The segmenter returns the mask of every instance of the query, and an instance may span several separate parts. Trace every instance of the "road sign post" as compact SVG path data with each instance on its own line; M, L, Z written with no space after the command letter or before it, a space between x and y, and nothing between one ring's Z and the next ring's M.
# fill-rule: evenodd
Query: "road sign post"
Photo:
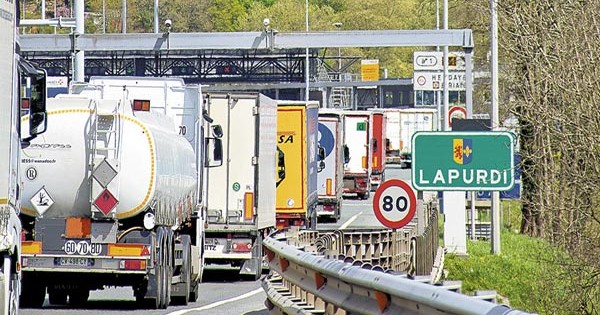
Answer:
M373 208L376 218L385 226L389 228L396 229L401 228L411 221L415 214L417 205L416 196L412 188L408 183L398 179L392 179L384 182L378 187L373 198Z

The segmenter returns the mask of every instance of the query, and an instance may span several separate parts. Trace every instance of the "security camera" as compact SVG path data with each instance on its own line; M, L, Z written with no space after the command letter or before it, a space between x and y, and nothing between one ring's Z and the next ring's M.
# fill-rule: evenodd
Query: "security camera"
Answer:
M263 26L266 28L270 26L270 22L269 18L265 18L263 21Z
M165 25L167 28L171 28L172 26L172 20L170 19L166 19L165 21Z

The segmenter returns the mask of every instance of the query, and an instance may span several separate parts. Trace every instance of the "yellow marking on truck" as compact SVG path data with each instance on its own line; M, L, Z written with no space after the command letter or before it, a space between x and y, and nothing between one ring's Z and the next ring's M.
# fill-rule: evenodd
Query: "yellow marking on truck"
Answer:
M23 241L21 246L21 250L22 254L31 254L33 255L42 253L42 242L40 241Z
M108 244L107 251L108 256L142 256L143 251L145 245L137 244Z
M22 212L30 216L34 216L33 217L37 216L36 212L32 209L27 208L23 207L21 208L21 212Z
M150 151L151 159L151 167L150 178L151 178L149 187L146 195L143 201L136 207L128 211L118 214L117 213L117 218L121 218L126 217L130 214L136 212L142 208L148 201L153 188L154 179L155 175L155 155L153 142L150 136L150 133L144 125L138 120L132 117L119 115L119 116L136 124L142 128L146 137L148 141Z
M0 198L0 204L6 204L8 203L8 199L6 198Z

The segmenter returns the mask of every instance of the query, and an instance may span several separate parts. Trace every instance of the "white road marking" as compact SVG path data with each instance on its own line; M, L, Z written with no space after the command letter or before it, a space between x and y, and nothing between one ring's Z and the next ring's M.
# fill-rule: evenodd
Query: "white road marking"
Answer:
M210 309L215 308L224 304L225 304L247 298L264 291L262 288L260 288L230 299L220 301L207 305L197 308L181 310L180 310L166 314L168 315L180 315L195 311L202 311Z
M341 226L340 225L339 229L344 229L346 228L354 221L364 212L362 211L352 217Z

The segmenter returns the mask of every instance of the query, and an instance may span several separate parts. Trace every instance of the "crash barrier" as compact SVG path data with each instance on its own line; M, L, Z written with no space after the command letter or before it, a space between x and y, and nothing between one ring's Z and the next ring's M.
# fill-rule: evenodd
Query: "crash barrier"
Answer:
M515 315L527 313L512 309L507 306L496 304L457 293L446 289L445 285L437 286L408 279L405 275L400 275L390 269L386 272L380 267L367 264L354 265L301 250L296 246L267 237L263 244L271 272L263 281L263 287L267 295L266 305L272 314L363 314L367 315L376 314L495 314Z
M438 225L438 214L437 203L426 203L424 208L425 212L424 232L419 236L416 220L397 230L368 229L320 230L305 230L291 229L285 232L285 239L287 243L330 259L335 259L367 266L377 267L383 270L405 273L411 276L430 275L434 267L434 262L443 252L439 246ZM278 237L282 237L280 233Z

